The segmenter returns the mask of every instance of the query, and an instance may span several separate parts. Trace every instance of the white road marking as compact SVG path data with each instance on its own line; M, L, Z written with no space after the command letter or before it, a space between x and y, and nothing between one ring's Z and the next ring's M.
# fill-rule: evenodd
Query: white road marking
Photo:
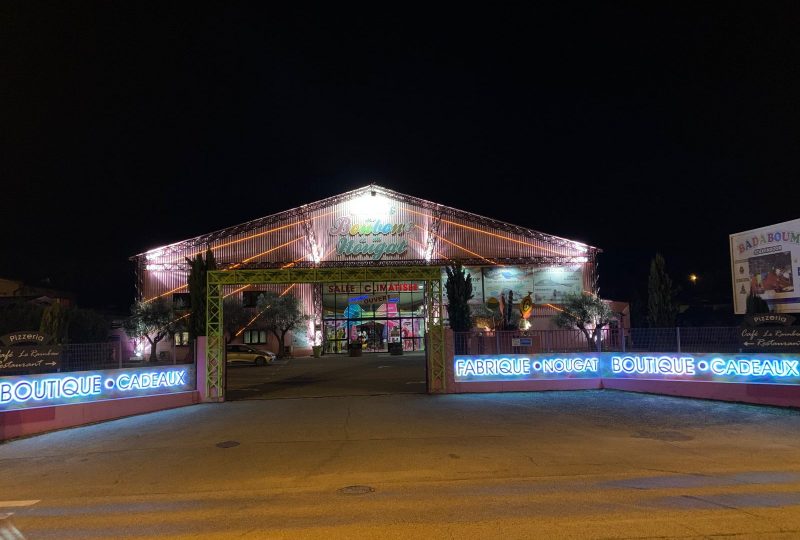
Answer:
M20 507L31 506L41 501L42 500L19 500L15 501L0 501L0 508L5 508Z

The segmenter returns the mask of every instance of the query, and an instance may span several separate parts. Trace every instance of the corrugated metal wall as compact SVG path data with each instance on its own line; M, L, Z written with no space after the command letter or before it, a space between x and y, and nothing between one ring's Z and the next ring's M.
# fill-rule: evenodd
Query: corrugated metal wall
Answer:
M332 233L338 224L336 219L348 218L351 225L368 223L371 216L380 215L383 223L412 225L402 236L383 235L386 241L404 240L408 242L407 252L397 255L384 255L380 261L407 261L413 264L422 264L428 242L428 228L434 221L434 210L419 207L403 200L395 200L380 194L374 198L366 191L363 196L305 213L302 208L286 213L280 220L251 231L214 241L210 245L220 269L259 263L275 266L313 262L311 241L304 225L305 219L323 262L344 262L370 264L373 260L368 256L348 256L335 253L340 236ZM446 213L438 225L431 264L444 263L452 259L478 259L492 265L495 258L527 258L588 255L586 248L579 244L557 245L525 236L491 228L483 224ZM191 257L205 249L194 247L157 256L149 255L144 263L141 297L151 299L160 295L169 298L172 292L186 292L185 257ZM295 288L308 308L312 306L310 285ZM584 272L584 279L587 290L594 284L590 258ZM372 235L354 238L372 240Z

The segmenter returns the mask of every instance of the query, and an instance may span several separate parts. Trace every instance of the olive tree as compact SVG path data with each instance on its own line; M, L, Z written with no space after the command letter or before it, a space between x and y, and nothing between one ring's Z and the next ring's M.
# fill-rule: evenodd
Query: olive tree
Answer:
M285 355L285 347L284 343L285 337L288 332L297 328L310 319L301 312L299 299L291 294L280 295L273 292L266 292L259 296L257 307L263 326L275 336L278 341L279 350L277 355L281 357Z
M155 362L157 358L156 352L157 344L167 337L174 335L180 324L171 303L161 297L151 302L138 301L131 308L131 315L124 321L123 326L128 336L134 338L145 338L151 345L150 362Z
M575 328L581 331L586 339L590 351L599 348L598 338L603 328L608 325L615 316L609 305L596 295L590 293L580 294L567 295L559 313L555 318L556 325L563 328Z

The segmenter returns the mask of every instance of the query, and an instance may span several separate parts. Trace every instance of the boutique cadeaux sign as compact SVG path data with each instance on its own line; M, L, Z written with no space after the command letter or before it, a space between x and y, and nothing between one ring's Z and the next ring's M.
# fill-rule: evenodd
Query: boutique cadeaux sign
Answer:
M157 367L146 369L124 369L32 375L0 378L0 411L7 410L68 404L189 391L195 389L194 365L181 366Z
M379 220L366 220L362 223L354 222L348 217L342 216L335 219L333 227L329 229L329 236L338 237L336 245L336 254L351 257L368 257L376 261L381 259L385 255L391 255L400 256L408 250L408 241L406 235L412 231L414 223L395 223Z
M698 354L692 355L684 353L599 353L586 355L481 355L473 356L457 355L454 359L455 382L550 380L585 378L617 378L651 380L762 384L800 385L800 355L778 354Z

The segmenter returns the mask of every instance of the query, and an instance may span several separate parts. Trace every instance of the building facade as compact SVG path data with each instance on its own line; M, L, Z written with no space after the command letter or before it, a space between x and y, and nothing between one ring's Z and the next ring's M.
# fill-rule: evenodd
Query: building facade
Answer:
M500 307L510 301L515 306L529 294L535 308L527 323L537 329L551 328L551 319L566 295L597 290L597 262L598 248L404 194L374 184L273 215L147 251L132 257L136 267L138 299L149 302L161 297L188 309L187 259L211 249L219 270L306 267L379 266L437 266L442 268L454 262L462 263L472 277L474 297L470 301L478 326L490 327ZM421 283L410 281L366 281L359 283L341 283L232 286L223 291L226 301L240 305L253 319L228 335L236 342L276 346L258 320L258 297L267 292L297 296L309 323L291 334L291 345L295 351L309 351L312 345L322 345L326 353L342 353L350 342L360 341L366 351L386 351L390 342L400 342L406 351L422 350L425 345L425 290ZM179 333L174 344L167 345L179 356L186 337Z

